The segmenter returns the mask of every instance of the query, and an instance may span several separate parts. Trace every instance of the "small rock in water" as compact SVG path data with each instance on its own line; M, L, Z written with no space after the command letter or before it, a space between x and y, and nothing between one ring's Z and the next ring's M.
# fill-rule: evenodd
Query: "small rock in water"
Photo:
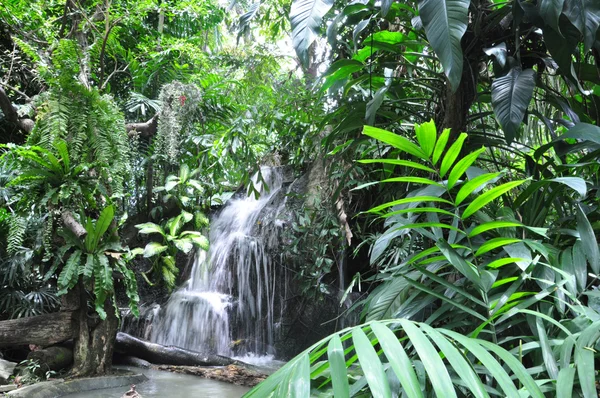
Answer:
M131 385L131 389L124 394L121 398L144 398L136 391L135 390L136 386L135 385Z

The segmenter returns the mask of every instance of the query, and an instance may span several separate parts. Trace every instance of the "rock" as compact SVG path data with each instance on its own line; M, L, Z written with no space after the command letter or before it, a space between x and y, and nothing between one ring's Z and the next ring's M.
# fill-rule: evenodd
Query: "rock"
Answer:
M234 384L243 386L252 387L266 379L267 375L249 369L244 366L236 365L230 365L223 367L211 367L189 366L157 365L159 366L153 366L154 369L162 370L193 375Z
M136 386L132 384L130 390L125 393L121 398L144 398L135 390Z
M60 346L53 346L43 349L30 352L27 357L28 360L33 360L38 362L40 366L35 373L40 377L44 377L47 371L57 371L69 367L73 362L73 351L68 348Z
M17 364L16 363L0 359L0 384L4 384L7 383L11 375L12 375Z
M0 385L0 393L6 393L14 390L18 388L17 387L15 384L10 384L6 385Z

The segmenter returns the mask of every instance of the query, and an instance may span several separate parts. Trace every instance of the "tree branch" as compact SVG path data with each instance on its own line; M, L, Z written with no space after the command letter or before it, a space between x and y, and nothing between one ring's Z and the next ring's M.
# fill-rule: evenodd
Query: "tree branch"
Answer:
M158 112L151 119L146 122L138 123L130 123L126 125L126 130L130 138L135 135L138 134L143 137L150 137L156 134L157 129L158 117Z
M13 105L10 99L2 87L0 87L0 109L8 121L16 125L21 130L26 133L30 133L33 128L34 124L33 120L26 118L20 118L18 114L17 110Z
M87 233L86 229L78 222L70 211L64 210L61 214L61 218L64 225L78 237L83 239Z

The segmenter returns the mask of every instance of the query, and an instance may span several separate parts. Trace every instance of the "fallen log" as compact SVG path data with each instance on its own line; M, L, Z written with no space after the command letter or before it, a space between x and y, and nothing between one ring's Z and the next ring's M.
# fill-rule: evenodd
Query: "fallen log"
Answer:
M223 356L189 350L174 346L165 346L147 341L119 331L116 338L115 351L122 354L133 356L140 358L155 364L190 366L226 366L235 363L233 359Z
M230 383L243 386L252 387L266 379L267 375L256 372L237 365L229 365L225 367L209 367L187 366L159 365L152 367L155 369L187 374L198 376L206 378Z
M11 320L0 321L0 347L19 345L27 345L32 344L42 346L48 346L63 342L73 338L78 330L75 320L75 312L59 312Z

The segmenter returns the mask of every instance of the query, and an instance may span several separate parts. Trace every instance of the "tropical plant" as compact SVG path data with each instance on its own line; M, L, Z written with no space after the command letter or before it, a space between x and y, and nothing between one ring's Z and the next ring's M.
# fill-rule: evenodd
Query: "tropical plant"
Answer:
M101 319L105 319L107 315L105 310L106 300L114 300L115 290L113 280L113 273L119 273L124 284L132 313L138 314L137 306L139 299L137 291L137 284L134 273L126 266L127 250L121 246L120 240L115 230L109 231L114 219L114 206L107 206L100 214L96 221L86 217L84 224L86 233L83 239L66 227L58 232L65 240L65 244L60 248L60 253L70 253L58 277L57 283L59 296L65 294L70 290L81 280L85 286L93 286L90 290L94 292L95 300L95 309ZM56 267L63 257L59 255L56 259Z
M163 221L161 225L151 222L136 225L141 235L160 234L161 242L154 241L147 243L144 249L139 248L132 251L135 255L142 254L146 258L152 258L152 267L142 275L148 283L152 284L148 275L153 274L164 282L168 289L172 289L175 285L179 270L176 265L176 254L180 251L188 255L194 247L204 250L208 250L208 239L200 231L208 226L208 219L201 210L201 194L205 191L199 180L192 178L199 173L200 169L191 170L184 163L181 167L178 175L168 175L165 181L165 185L155 188L155 192L162 193L162 202L166 205L155 209L167 213L173 208L168 206L174 203L179 214ZM185 226L193 228L192 230L184 230Z
M151 284L148 274L154 274L162 279L168 288L171 289L175 286L176 281L176 277L179 271L176 264L176 254L180 251L188 255L195 246L202 250L208 250L209 246L208 239L200 232L192 230L182 230L185 225L191 222L194 218L194 214L184 211L177 216L169 219L164 223L164 227L151 222L136 225L140 234L159 234L161 242L148 242L144 249L135 249L131 252L137 255L142 253L145 258L153 258L152 268L142 274L148 283ZM196 228L199 229L208 226L208 221L205 217L197 219Z
M361 162L396 166L408 172L382 181L417 187L406 191L402 198L375 207L369 211L386 217L387 234L397 238L408 232L413 243L412 254L398 263L384 268L373 278L384 282L367 297L363 313L369 323L342 331L314 345L250 392L247 396L285 396L288 391L296 391L299 396L308 396L312 388L342 396L360 395L368 391L375 396L391 396L392 389L407 396L450 395L500 396L545 395L592 397L596 395L596 349L600 343L600 312L585 303L588 295L594 295L599 266L598 247L582 201L588 196L584 181L573 176L532 182L529 178L496 184L504 177L502 172L488 173L472 166L486 148L461 156L466 133L451 144L449 128L437 136L435 124L431 122L415 126L416 142L390 132L366 126L363 133L391 146L399 158L362 160ZM540 183L579 187L580 200L567 204L578 234L568 239L560 229L549 228L551 220L542 228L524 225L505 206L512 204L518 187ZM373 245L372 259L376 260L391 240L389 236ZM341 343L348 340L346 349Z

